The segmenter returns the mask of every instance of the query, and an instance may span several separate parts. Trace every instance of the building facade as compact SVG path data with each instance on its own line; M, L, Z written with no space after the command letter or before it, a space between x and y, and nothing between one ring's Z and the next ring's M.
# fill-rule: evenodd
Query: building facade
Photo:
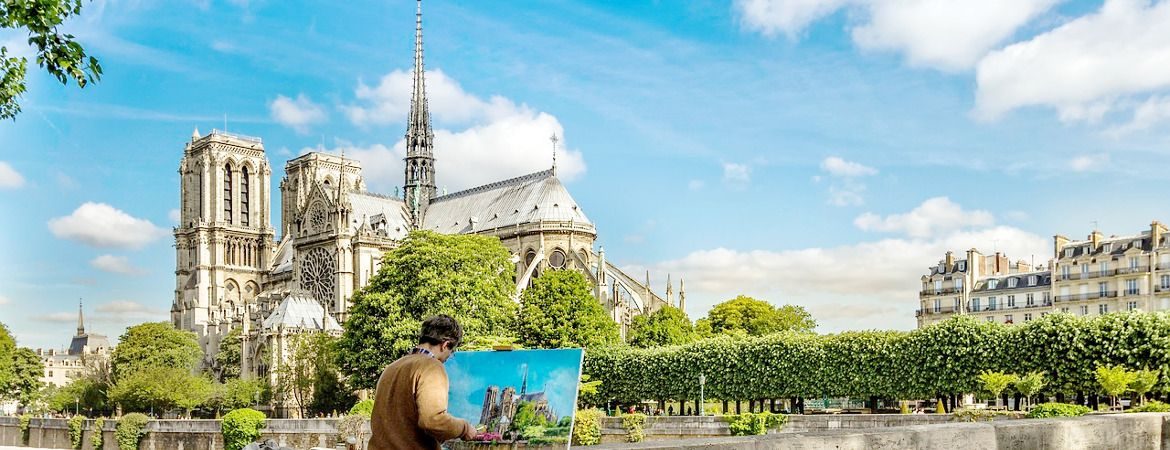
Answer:
M1084 316L1131 310L1156 311L1170 310L1170 246L1167 241L1167 227L1155 220L1149 228L1136 234L1107 237L1095 230L1085 240L1075 241L1059 234L1053 237L1053 254L1047 265L1034 268L1023 261L1012 263L1004 255L984 256L974 249L968 251L965 259L955 259L951 251L921 279L920 304L916 314L919 328L947 319L954 314L970 314L984 320L1005 323L1023 323L1052 312L1063 312Z
M446 234L477 234L499 238L515 259L516 296L546 270L577 270L586 274L596 296L624 333L633 316L654 311L669 303L649 288L649 273L644 284L606 260L604 249L596 248L598 230L557 176L555 162L549 169L449 194L437 192L434 178L441 169L434 156L443 149L434 142L425 89L420 1L416 23L412 97L405 138L407 150L403 187L392 194L368 192L360 162L343 156L312 152L288 161L279 184L281 221L279 230L271 227L271 167L261 139L217 130L203 136L196 130L185 147L179 166L181 185L180 225L175 228L176 284L170 318L177 328L195 332L205 353L204 365L210 366L220 340L234 328L244 328L244 374L274 374L273 368L264 366L263 355L286 346L281 339L291 334L313 331L338 332L348 313L353 293L369 283L380 267L383 254L397 247L411 230L429 230Z
M68 384L74 379L84 375L86 371L108 362L112 349L106 336L94 333L86 333L83 314L79 304L78 324L76 333L72 338L68 349L36 349L35 353L42 361L44 368L40 381L46 385L64 386Z

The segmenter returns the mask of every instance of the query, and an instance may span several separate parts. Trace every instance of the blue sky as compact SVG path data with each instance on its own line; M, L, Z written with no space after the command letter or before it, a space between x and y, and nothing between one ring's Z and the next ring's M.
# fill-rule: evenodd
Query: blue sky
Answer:
M583 352L579 349L563 349L559 350L528 350L504 352L487 351L459 352L445 364L451 388L448 408L453 415L468 420L473 424L478 424L487 387L496 385L501 392L509 386L515 388L516 392L520 392L526 365L528 376L527 393L544 391L553 413L559 418L572 413L576 400L578 380L580 376Z
M824 330L913 327L918 277L947 250L1005 251L1014 259L1047 261L1053 233L1084 237L1096 222L1106 235L1136 233L1155 219L1170 220L1163 193L1170 115L1170 2L1025 0L991 1L758 0L671 2L457 2L430 0L423 6L429 90L437 131L438 183L451 190L542 169L551 164L550 133L561 135L560 172L585 212L596 223L608 257L638 274L650 269L655 287L664 291L667 274L686 280L688 314L697 319L713 304L740 294L808 307ZM371 189L389 193L401 182L400 158L413 39L414 1L331 2L105 0L88 3L81 17L66 24L106 68L102 82L81 91L34 72L18 120L0 123L0 318L27 347L64 347L74 327L77 300L84 297L92 328L115 337L130 323L167 319L174 288L171 228L179 196L176 172L181 152L193 129L224 128L264 139L276 191L285 161L308 149L344 152L361 160ZM0 44L27 55L22 34L0 30Z

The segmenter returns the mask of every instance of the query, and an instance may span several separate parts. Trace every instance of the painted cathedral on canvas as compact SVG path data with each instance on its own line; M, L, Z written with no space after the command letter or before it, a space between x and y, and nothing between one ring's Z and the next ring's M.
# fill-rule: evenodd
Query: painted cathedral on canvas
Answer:
M649 289L649 275L641 282L605 260L604 249L595 250L597 229L558 178L555 164L546 170L444 195L436 191L436 152L441 155L442 145L435 146L425 87L420 0L416 21L412 97L405 137L407 149L402 195L368 192L359 161L332 154L311 152L287 161L280 184L280 229L271 225L271 167L261 139L217 130L202 136L196 129L184 150L179 169L181 188L180 223L174 230L176 254L176 286L171 318L175 327L197 333L205 354L204 365L210 366L220 340L234 328L243 328L244 351L241 364L245 375L272 376L263 356L267 350L283 354L285 336L308 331L341 332L351 296L377 273L383 255L415 229L450 234L476 234L498 237L515 257L517 294L544 270L581 270L593 285L595 295L624 333L632 317L674 304L672 287L664 298ZM680 288L678 303L683 303L685 295Z

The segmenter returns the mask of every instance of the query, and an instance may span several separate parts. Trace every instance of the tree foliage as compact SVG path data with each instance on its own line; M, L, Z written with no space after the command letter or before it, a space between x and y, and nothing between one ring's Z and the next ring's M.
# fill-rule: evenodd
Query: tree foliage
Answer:
M582 273L574 270L552 270L544 273L521 295L520 313L516 318L516 328L522 344L527 347L542 348L595 347L620 343L620 333L615 322L607 315L603 307L592 294L588 282Z
M115 383L120 382L125 377L141 371L157 368L173 368L194 371L203 354L196 337L194 333L176 329L167 321L141 324L129 327L122 335L111 356L111 367Z
M29 37L27 43L36 49L36 63L63 84L74 80L81 88L100 79L103 70L96 58L88 55L81 44L75 41L74 35L62 33L58 27L67 19L81 13L82 0L0 0L0 28L27 30ZM0 119L14 118L20 111L18 99L26 90L26 73L28 60L24 57L10 56L7 47L0 47Z
M698 335L685 312L675 307L667 305L649 315L641 315L634 317L627 335L627 342L633 346L643 348L688 344L698 339Z
M348 410L357 400L351 391L341 382L337 367L336 338L324 333L308 333L289 337L289 356L277 366L277 391L293 402L299 409L302 417Z
M1039 393L1046 384L1045 373L1041 371L1034 371L1020 377L1014 384L1015 390L1020 393L1024 397L1026 401L1030 402L1033 396Z
M1160 370L1141 369L1134 372L1134 379L1129 385L1129 390L1133 392L1144 404L1145 394L1151 391L1160 379Z
M8 391L6 397L16 400L20 405L29 406L37 399L38 395L44 384L40 379L45 371L43 363L33 350L21 347L16 349L12 354L12 377L8 385Z
M816 328L816 322L802 306L788 305L776 307L765 301L741 295L735 298L716 305L708 314L707 320L713 334L721 334L759 336L784 331L809 332Z
M602 383L596 405L609 400L632 403L644 400L698 399L700 374L706 374L706 398L737 400L795 397L815 398L845 396L855 397L922 398L976 392L982 388L977 376L985 370L1012 373L1046 372L1047 382L1042 391L1053 395L1098 392L1095 370L1098 365L1123 365L1127 367L1170 367L1170 313L1124 312L1091 317L1076 317L1066 314L1050 314L1024 324L1009 326L961 316L915 331L866 331L824 335L790 332L747 338L720 337L679 346L646 349L630 348L587 349L584 372Z
M221 423L221 432L223 436L225 450L240 450L257 440L261 435L261 431L265 426L266 417L262 412L249 408L230 411L223 419Z
M110 388L109 395L110 400L121 405L125 410L142 412L151 411L158 413L172 409L182 410L188 415L195 408L205 404L211 399L214 393L213 383L210 379L191 373L190 369L158 366L144 368L121 377L117 383Z
M1120 365L1115 365L1111 366L1098 366L1095 372L1097 381L1101 388L1102 392L1114 399L1113 403L1116 404L1116 399L1127 391L1131 383L1135 381L1137 377L1135 373Z
M239 378L241 372L242 350L242 328L232 328L220 341L215 355L213 359L214 363L214 370L219 382L224 383L231 379Z
M986 370L978 375L978 379L982 385L982 390L990 393L993 398L998 399L1003 391L1013 384L1019 381L1018 375L995 371Z
M6 398L6 394L10 392L10 388L13 378L13 355L16 349L16 343L5 324L0 323L0 399Z
M369 285L354 295L350 315L345 324L345 331L339 343L339 365L353 388L372 389L386 365L406 353L416 342L422 320L438 314L448 314L459 320L468 338L479 336L511 336L517 308L511 298L516 287L512 279L515 267L506 248L496 238L472 235L445 235L424 231L411 232L398 248L385 254L378 274L372 278Z

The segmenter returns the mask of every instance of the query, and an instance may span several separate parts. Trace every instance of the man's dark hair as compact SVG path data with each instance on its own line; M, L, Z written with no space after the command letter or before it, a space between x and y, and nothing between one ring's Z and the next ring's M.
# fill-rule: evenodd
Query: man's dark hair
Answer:
M460 324L452 317L445 315L439 315L429 318L423 322L419 338L420 343L435 345L441 345L445 342L452 342L451 348L453 349L457 347L461 344L463 336L463 330Z

